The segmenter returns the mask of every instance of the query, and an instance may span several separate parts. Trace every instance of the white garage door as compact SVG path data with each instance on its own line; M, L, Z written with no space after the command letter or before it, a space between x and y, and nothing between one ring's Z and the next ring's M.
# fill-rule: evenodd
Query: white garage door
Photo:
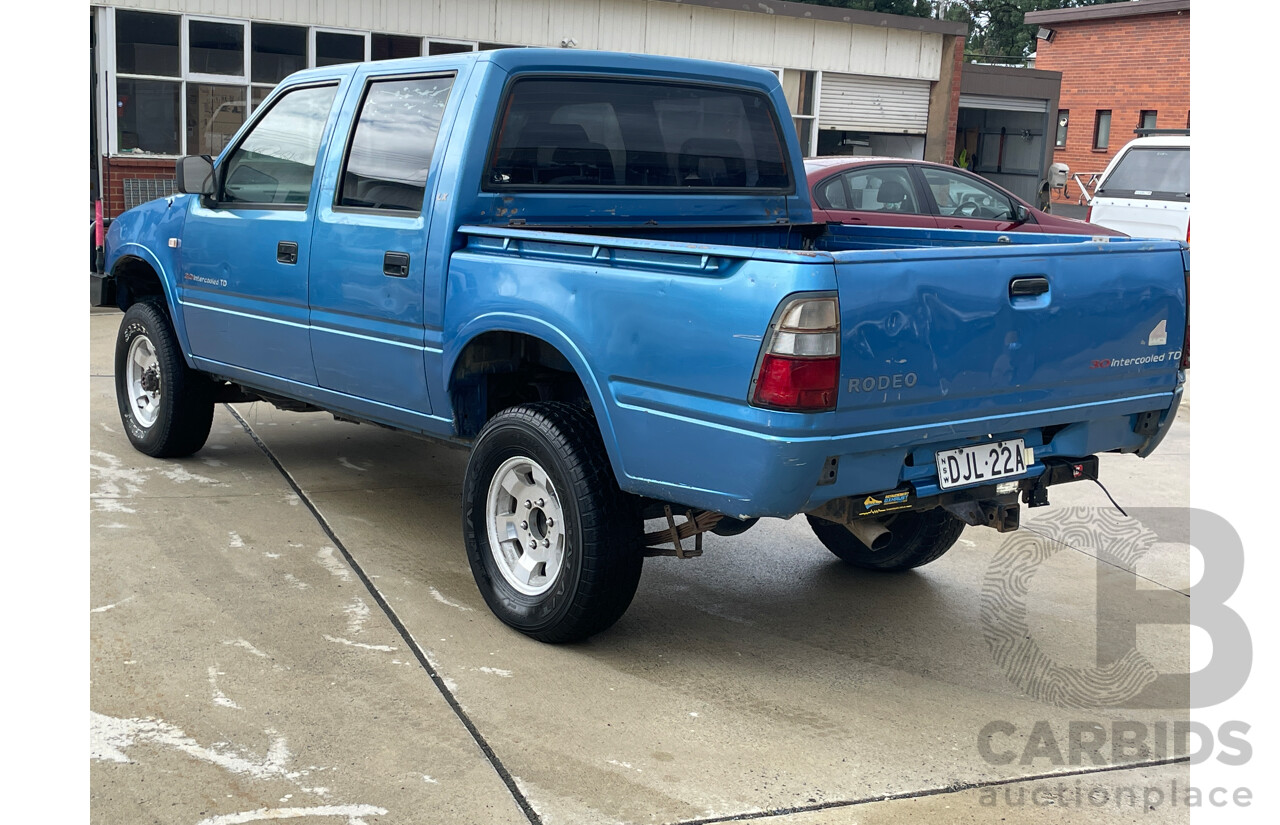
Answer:
M881 77L822 72L819 107L820 128L855 131L925 133L927 128L930 84L927 80Z
M971 95L961 94L959 104L959 108L981 109L1026 112L1047 112L1048 101L1043 99L1031 99L995 96Z

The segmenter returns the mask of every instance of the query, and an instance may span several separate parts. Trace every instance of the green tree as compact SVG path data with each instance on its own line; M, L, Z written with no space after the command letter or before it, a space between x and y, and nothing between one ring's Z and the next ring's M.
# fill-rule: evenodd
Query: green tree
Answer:
M969 23L970 29L966 44L966 53L1017 58L1025 57L1036 51L1036 26L1025 24L1024 17L1027 12L1061 8L1090 6L1127 0L950 0L944 3L934 2L935 8L945 6L942 12L945 19Z

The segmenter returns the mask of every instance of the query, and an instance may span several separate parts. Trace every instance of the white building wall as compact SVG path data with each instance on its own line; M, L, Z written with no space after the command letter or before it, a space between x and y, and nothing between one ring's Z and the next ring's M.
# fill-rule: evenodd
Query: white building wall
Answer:
M745 64L899 77L934 81L939 79L943 34L830 22L688 5L657 0L107 0L100 5L207 16L257 20L461 40L559 47L563 39L574 38L578 48L613 50L732 61Z

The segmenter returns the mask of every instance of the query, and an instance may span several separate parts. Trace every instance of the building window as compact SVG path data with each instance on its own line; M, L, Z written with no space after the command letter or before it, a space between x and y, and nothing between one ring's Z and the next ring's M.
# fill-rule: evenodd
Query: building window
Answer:
M1055 143L1055 148L1063 148L1066 146L1069 117L1069 110L1058 110L1057 123L1057 127Z
M180 57L179 46L181 17L174 15L118 10L116 16L117 41L116 46L116 71L121 75L138 75L176 77L180 76Z
M437 41L429 41L428 50L430 56L469 52L476 50L473 44L464 43Z
M371 60L380 60L406 58L422 56L422 39L416 37L374 33L371 39Z
M1109 146L1109 140L1111 124L1111 110L1097 110L1096 114L1094 136L1093 148L1099 150L1106 150Z
M189 73L239 77L245 76L245 26L241 23L228 23L194 19L189 21L188 38Z
M108 130L115 133L109 153L178 156L186 154L219 154L250 114L284 78L305 68L376 59L394 59L427 53L432 55L476 51L477 42L428 41L420 37L156 12L101 8L99 14L114 17L114 60L101 67L100 82L115 90L114 106L109 105ZM486 48L499 48L507 44L482 44Z
M180 34L181 16L121 10L116 13L116 148L121 153L176 154L180 151L181 75Z
M1140 116L1139 128L1144 129L1153 129L1157 128L1157 110L1142 110Z
M307 67L307 27L253 22L251 34L251 80L254 85L253 92L255 107L274 86L288 75Z
M315 66L320 67L338 64L363 61L367 59L366 50L368 36L363 34L318 30L314 30Z
M815 72L783 68L780 72L780 81L783 87L784 93L793 117L793 123L798 136L802 154L809 157L813 151L811 145L814 122L814 92Z

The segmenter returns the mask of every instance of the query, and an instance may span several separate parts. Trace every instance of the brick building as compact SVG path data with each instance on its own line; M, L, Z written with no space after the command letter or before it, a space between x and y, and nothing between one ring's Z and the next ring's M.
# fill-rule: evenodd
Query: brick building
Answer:
M1025 22L1040 27L1035 68L1060 72L1062 77L1053 161L1067 163L1072 173L1100 173L1117 151L1133 138L1136 127L1190 129L1190 0L1135 0L1127 2L1026 13ZM1075 202L1081 193L1074 182L1068 186L1066 199Z

